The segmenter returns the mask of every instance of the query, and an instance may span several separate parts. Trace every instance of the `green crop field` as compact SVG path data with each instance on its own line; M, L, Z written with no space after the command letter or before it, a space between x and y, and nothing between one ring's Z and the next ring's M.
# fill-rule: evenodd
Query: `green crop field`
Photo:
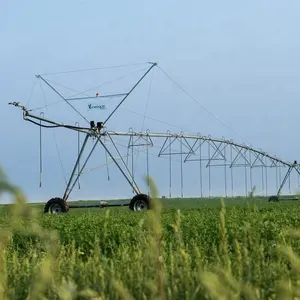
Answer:
M225 199L223 204L221 199L169 199L158 200L154 197L154 208L146 212L132 212L126 207L106 209L77 209L67 214L55 215L42 215L42 205L28 205L22 194L3 177L0 181L0 189L11 194L14 204L0 206L0 299L296 299L300 297L300 259L300 231L299 202L269 203L263 198L247 198ZM153 195L157 195L154 188Z

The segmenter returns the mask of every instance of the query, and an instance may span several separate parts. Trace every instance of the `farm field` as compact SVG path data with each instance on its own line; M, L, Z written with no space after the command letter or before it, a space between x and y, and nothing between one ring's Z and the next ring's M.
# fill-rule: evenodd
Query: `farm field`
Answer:
M256 299L291 299L300 293L298 284L300 266L298 256L300 249L300 231L290 232L300 228L299 202L269 203L263 198L240 198L224 200L225 206L220 199L203 200L191 199L165 199L149 212L131 212L127 207L106 209L76 209L67 214L57 215L41 215L43 204L31 205L22 202L19 195L19 204L2 206L0 212L1 239L0 258L0 299L63 299Z

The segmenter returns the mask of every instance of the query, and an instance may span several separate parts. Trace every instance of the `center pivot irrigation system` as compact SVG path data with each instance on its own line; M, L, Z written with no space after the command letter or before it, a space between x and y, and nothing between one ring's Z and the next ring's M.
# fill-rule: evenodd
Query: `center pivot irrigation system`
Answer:
M246 167L250 168L250 184L252 189L252 170L256 167L262 167L262 184L266 187L267 174L264 170L268 167L276 169L277 194L267 198L269 202L278 202L281 192L292 171L296 170L299 184L300 168L298 162L286 162L261 150L258 150L244 144L236 143L232 140L214 138L198 134L170 133L153 133L148 130L144 132L135 132L131 130L127 132L110 131L106 129L106 124L152 69L157 66L157 63L147 63L150 65L143 74L127 92L115 94L90 96L84 97L68 98L64 96L47 80L41 75L35 75L55 93L78 115L90 124L86 127L61 123L44 117L42 113L38 115L18 102L8 103L23 110L23 119L43 128L65 128L85 135L82 145L78 149L78 155L65 189L63 196L50 199L44 206L44 212L57 213L63 213L68 212L70 208L123 206L127 206L134 211L151 209L151 199L148 193L142 193L137 184L134 175L122 157L114 138L121 137L129 138L129 147L146 145L147 157L147 174L149 173L148 148L153 146L153 139L155 138L162 141L158 157L163 157L167 155L170 159L169 171L170 187L172 174L171 167L171 155L179 155L181 159L181 192L183 189L183 177L182 164L187 162L196 161L200 162L200 175L201 197L202 197L202 164L206 161L206 166L209 170L209 190L210 188L210 167L225 167L225 192L227 196L227 176L226 167L231 168L231 187L233 192L233 167L245 166L245 181L246 187L249 179L246 178ZM69 196L77 183L97 145L101 145L112 161L122 174L135 193L130 202L126 204L112 204L102 200L96 204L72 205L68 203ZM104 120L89 120L73 105L74 101L106 98L117 97L121 98ZM89 139L93 139L95 143L81 166L80 162ZM281 168L288 168L284 178L278 178L277 171ZM115 156L106 144L105 139L109 141L119 157ZM181 150L174 153L171 148L178 142ZM204 157L204 146L208 147L208 154ZM297 200L297 197L290 197L289 200Z

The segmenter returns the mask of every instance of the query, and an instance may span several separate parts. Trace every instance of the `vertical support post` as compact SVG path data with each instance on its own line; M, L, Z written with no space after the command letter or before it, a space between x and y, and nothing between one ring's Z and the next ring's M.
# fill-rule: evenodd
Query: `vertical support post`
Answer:
M41 119L40 121L39 135L40 139L40 157L39 161L40 167L40 180L39 187L42 187L42 175L43 171L42 158L42 132ZM44 117L44 112L41 112L40 115L42 117Z
M252 169L252 153L250 150L249 155L250 171L249 170L250 174L250 187L252 193L253 190L253 184Z
M265 162L265 176L266 184L265 189L266 187L265 191L266 189L266 197L268 194L268 174L267 163ZM265 160L266 162L267 158L265 158Z
M173 197L172 196L172 163L171 148L171 139L169 136L169 198ZM170 133L169 130L168 133Z
M202 142L200 138L199 139L199 152L200 160L199 158L200 166L200 191L201 199L203 196L203 187L202 172L202 150L201 152ZM200 137L200 134L199 135Z
M224 176L225 174L224 178L224 182L225 188L224 186L225 190L225 196L227 199L227 176L226 161L226 145L224 148ZM224 140L225 140L224 136L223 139Z
M278 164L276 164L276 190L278 190Z
M147 179L147 188L148 196L150 195L149 174L149 146L148 148L149 144L149 137L147 134L147 141L146 139L147 143L146 158ZM147 132L148 134L148 131Z
M261 173L262 179L262 196L264 196L264 166L262 166L262 175Z
M79 158L80 150L80 133L78 130L77 135L77 152L78 152L77 154ZM80 159L78 162L78 166L77 171L79 175L80 169ZM81 186L80 188L80 181L78 177L78 188L80 191ZM79 122L76 122L75 125L76 126L79 128Z
M106 166L107 171L107 175L108 181L110 181L109 166L108 160L107 151L105 151ZM106 138L104 135L104 144L106 142Z
M208 164L209 174L209 198L211 198L211 172L210 163ZM208 142L208 154L209 160L211 159L210 148L210 142Z
M131 144L131 165L132 181L132 186L134 182L134 146L133 141L133 137L132 135ZM132 191L134 195L135 190L133 189Z
M232 195L232 199L234 196L234 191L233 193L234 189L233 176L233 170L232 165L233 161L232 146L231 144L230 146L230 155L231 159L230 157L231 165L230 163L231 175L231 185Z
M289 195L291 195L291 176L290 174L288 178L289 184Z
M180 139L180 147L181 163L181 198L183 198L183 155L182 150L183 152L182 147L182 136Z
M247 163L245 159L245 166L244 164L245 170L245 189L246 197L248 197L248 184L247 180L248 182L247 177Z
M283 182L282 181L281 166L279 169L279 183ZM279 187L280 187L280 186L279 185Z

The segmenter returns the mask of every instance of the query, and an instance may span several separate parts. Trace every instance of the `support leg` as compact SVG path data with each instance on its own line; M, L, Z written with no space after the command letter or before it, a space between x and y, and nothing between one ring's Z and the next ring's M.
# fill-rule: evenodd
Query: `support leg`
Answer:
M69 196L76 184L79 179L80 176L91 156L94 151L96 146L97 146L98 142L98 140L97 140L94 145L85 161L78 174L77 175L77 176L72 185L66 193L66 198L67 200Z
M291 172L294 167L295 166L290 166L280 186L277 193L277 197L279 197L280 194L283 187L286 182L286 181L289 177Z
M107 152L108 154L114 162L121 172L131 187L132 187L136 194L140 194L140 191L137 185L131 175L132 182L130 179L127 175L123 170L111 153L104 143L102 141L100 137L97 137L99 142L101 143L104 148ZM128 172L130 173L129 170ZM121 158L121 155L120 156Z
M66 201L68 197L68 193L74 176L75 174L76 169L79 164L80 160L81 157L85 148L87 141L89 137L89 134L87 134L85 138L79 154L77 158L77 160L75 164L69 180L67 184L66 189L64 193L63 200L65 200Z
M273 196L270 196L268 201L271 202L271 201L276 202L280 201L279 200L279 197L283 187L290 175L291 171L295 168L297 171L296 165L297 167L297 162L295 161L293 165L290 165L286 174L278 190L277 195Z

